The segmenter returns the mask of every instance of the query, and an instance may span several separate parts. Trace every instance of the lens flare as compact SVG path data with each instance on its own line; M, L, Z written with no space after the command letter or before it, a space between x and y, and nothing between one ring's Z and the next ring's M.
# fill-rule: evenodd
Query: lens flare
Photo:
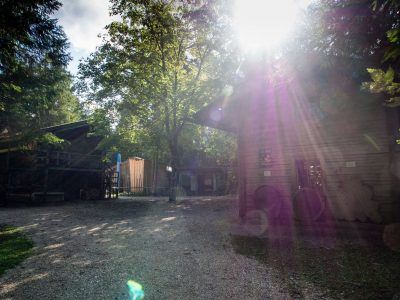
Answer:
M268 221L266 213L264 211L255 209L247 213L246 217L246 221L244 225L244 228L249 235L260 236L266 232L268 228Z
M144 298L144 292L142 288L142 285L132 280L129 280L127 283L128 288L129 292L129 300L140 300Z

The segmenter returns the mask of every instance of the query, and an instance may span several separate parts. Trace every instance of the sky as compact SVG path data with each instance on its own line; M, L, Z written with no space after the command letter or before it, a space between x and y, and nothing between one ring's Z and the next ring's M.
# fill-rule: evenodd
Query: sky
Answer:
M55 18L59 19L59 24L62 25L70 43L70 49L72 60L67 68L73 75L77 75L79 60L85 58L96 49L96 46L100 45L101 39L98 35L105 32L104 27L112 21L112 19L109 15L109 0L61 0L63 6L58 10L54 16ZM283 2L295 1L304 8L314 0L279 0ZM257 0L256 3L258 3L265 8L271 6L271 2L264 2L267 0ZM237 1L247 3L247 0L239 0ZM240 14L244 14L242 10ZM246 19L251 19L251 16Z
M104 27L112 21L108 9L110 4L108 0L61 0L63 6L58 10L54 16L55 18L59 19L59 23L64 29L70 43L70 49L72 60L68 66L68 70L75 75L77 71L79 60L86 57L95 50L96 46L100 45L101 39L97 36L101 33L104 33Z

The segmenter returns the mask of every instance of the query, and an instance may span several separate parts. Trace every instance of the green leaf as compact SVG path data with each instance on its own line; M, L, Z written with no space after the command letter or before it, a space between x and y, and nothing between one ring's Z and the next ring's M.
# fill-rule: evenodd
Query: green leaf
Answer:
M383 78L385 74L383 70L379 69L367 68L367 70L371 77L373 81L377 82L379 81Z
M58 137L52 133L45 133L37 138L37 141L41 144L47 145L51 145L57 148L58 148L62 149L65 145L69 143L70 142L66 141L65 140Z
M392 67L389 67L384 76L385 81L389 82L393 82L395 74L395 73Z
M377 0L374 0L371 5L373 11L374 9L374 12L377 8L377 3L378 5Z
M395 43L399 41L400 39L400 29L392 29L388 31L387 32L387 36L389 41L393 43Z
M386 61L395 59L400 56L400 47L396 45L397 46L390 46L387 51L386 51L384 55L383 62L387 62Z

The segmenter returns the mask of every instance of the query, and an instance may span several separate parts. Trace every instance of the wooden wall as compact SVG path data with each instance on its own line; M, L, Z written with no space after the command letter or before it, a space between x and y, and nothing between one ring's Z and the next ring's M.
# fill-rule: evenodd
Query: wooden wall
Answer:
M153 161L135 157L129 158L125 161L121 163L121 182L120 186L122 187L123 191L135 193L144 194L162 193L168 186L168 180L165 168L167 166L160 164L155 164Z
M390 222L400 217L399 182L399 164L400 152L396 152L394 132L400 125L388 117L388 111L375 99L368 99L365 95L355 92L346 99L339 99L334 96L310 98L292 90L288 92L287 88L263 93L262 96L248 95L246 112L242 120L239 135L240 178L242 194L244 192L248 207L252 206L251 197L256 189L263 184L271 185L279 190L289 204L297 188L295 160L319 160L322 169L323 187L331 211L336 218L341 219L380 222ZM260 161L260 151L268 152L272 160L266 164Z

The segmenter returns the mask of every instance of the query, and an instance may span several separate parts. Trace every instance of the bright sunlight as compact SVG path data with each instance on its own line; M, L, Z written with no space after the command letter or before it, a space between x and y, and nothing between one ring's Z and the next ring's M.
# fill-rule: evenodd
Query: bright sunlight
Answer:
M234 27L241 45L246 50L272 49L279 45L287 39L292 31L299 17L302 7L306 6L306 2L311 2L309 1L281 0L277 1L261 0L236 0L234 10Z

